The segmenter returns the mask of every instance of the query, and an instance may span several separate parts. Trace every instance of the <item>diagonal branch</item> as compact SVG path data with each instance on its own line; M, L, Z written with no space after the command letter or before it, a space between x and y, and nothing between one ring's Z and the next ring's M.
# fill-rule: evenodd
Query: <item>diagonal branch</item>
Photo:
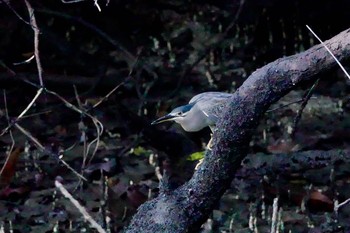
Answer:
M275 102L303 82L317 79L318 74L336 66L336 62L328 53L322 45L317 45L304 52L291 56L279 59L255 71L234 94L217 125L217 130L214 134L214 144L212 151L208 151L203 164L200 168L187 183L172 192L162 193L156 198L140 206L126 232L190 232L198 229L206 219L217 202L228 187L247 152L250 140L259 122L260 118L270 105ZM350 28L325 42L327 46L340 61L350 57Z

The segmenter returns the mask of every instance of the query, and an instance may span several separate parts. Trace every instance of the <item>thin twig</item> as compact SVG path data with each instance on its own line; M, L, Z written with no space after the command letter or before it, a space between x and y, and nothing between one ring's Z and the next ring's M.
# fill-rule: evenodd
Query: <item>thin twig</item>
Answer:
M332 52L327 46L313 31L307 24L306 26L308 29L317 39L326 49L333 58L337 63L346 75L350 81L350 76L346 70L340 62L335 56Z
M7 157L3 166L1 169L0 174L1 177L2 175L4 170L11 156L13 149L15 145L15 142L13 137L12 130L9 130L9 132L11 140L11 144L10 148L7 152ZM10 120L8 112L8 108L6 94L5 90L3 90L4 102L5 111L6 117L8 124L9 126L10 124Z
M66 106L67 107L77 112L82 115L86 116L90 118L94 124L96 128L97 135L95 139L88 145L87 152L86 151L87 155L89 153L89 149L92 144L96 142L96 145L93 153L92 156L95 155L99 145L100 137L102 134L104 128L102 123L95 117L90 114L84 110L80 109L74 105L69 102L64 98L57 93L49 90L47 89L44 91L55 96L59 98Z
M43 90L43 88L42 88L38 89L38 90L36 94L32 100L27 106L21 113L17 118L15 122L13 123L12 123L4 129L2 131L0 134L0 136L4 135L9 129L25 115L33 105L42 92Z
M30 19L30 24L34 32L34 53L36 61L38 73L39 81L41 87L43 87L44 86L42 74L43 74L43 70L41 64L39 53L39 36L40 32L38 27L34 13L34 10L28 0L24 0L27 7Z
M134 63L136 59L134 55L130 52L119 42L114 39L101 29L79 17L71 16L71 15L60 12L50 10L46 9L37 9L37 11L48 14L54 15L65 18L67 19L76 21L95 32L111 44L116 48L121 51L126 55L126 59L129 65Z
M61 0L61 2L67 4L76 3L84 1L87 1L85 0L73 0L69 1Z
M78 127L80 131L81 135L80 138L83 139L83 160L81 168L83 174L86 163L86 161L88 156L88 152L87 145L88 145L87 141L86 128L82 118L81 116L81 119L79 123L78 122ZM80 109L83 109L83 106L77 89L75 85L73 85L74 92L75 98ZM83 116L83 114L80 115ZM98 129L97 130L98 132Z
M77 103L79 107L79 108L83 108L81 101L79 96L78 91L76 87L76 85L73 85L74 92Z
M29 110L33 105L38 98L41 94L43 90L43 88L42 88L38 89L38 90L36 94L32 100L28 105L17 118L17 120L21 119Z
M98 0L94 0L94 4L97 8L99 12L101 12L101 8L98 3Z
M100 105L100 104L108 99L110 95L112 95L119 87L123 85L127 82L133 77L131 76L134 71L135 68L139 61L139 54L138 54L133 65L132 66L129 71L128 77L122 82L115 87L105 96L101 99L95 104L94 103L93 108L95 108Z
M35 55L32 55L31 57L21 62L17 62L12 64L16 66L17 65L27 64L31 62L35 57Z
M5 76L10 76L12 78L16 76L16 72L14 71L9 67L1 60L0 61L0 67L2 67L8 72L3 72L3 74L7 75Z
M334 211L337 213L340 207L341 208L343 206L348 204L349 202L350 204L350 198L348 199L347 199L343 202L339 204L336 204L334 207Z
M43 146L37 138L36 138L29 132L17 123L15 123L16 128L20 131L31 140L40 151L58 157L59 161L62 163L77 176L85 181L87 181L87 179L83 176L77 172L68 164L56 154L50 151Z
M271 222L272 220L271 227L271 231L269 232L274 233L278 232L277 231L278 219L278 202L279 198L277 196L275 199L274 197L273 204L273 210L272 217Z
M314 92L315 87L318 85L319 79L317 79L310 89L308 91L304 97L303 96L302 103L299 110L297 112L297 116L295 118L293 123L291 137L294 138L297 128L297 126L301 118L302 114L302 113L311 97Z
M31 140L36 146L40 151L45 152L46 150L46 149L40 142L37 138L36 138L29 132L17 123L15 123L15 127Z
M128 79L126 79L115 87L105 96L101 99L95 104L94 103L93 108L95 108L100 105L100 104L108 99L110 95L114 93L119 87L125 84L128 80L129 78L130 80L130 76L128 77L126 78Z
M77 107L71 103L63 97L57 93L48 89L45 88L44 91L47 93L55 96L63 102L67 108L69 108L74 111L84 116L86 116L90 118L94 124L96 128L96 131L97 135L95 139L91 141L87 149L87 154L89 153L89 149L93 143L96 143L96 145L92 154L92 158L94 156L98 149L100 138L101 134L102 135L104 128L103 124L95 117L90 114L86 111ZM30 84L37 87L37 85L28 81Z
M41 115L46 114L53 112L53 110L46 110L44 111L35 113L26 115L22 117L22 119L31 118L32 117Z
M90 116L94 124L97 131L97 135L95 139L90 142L87 147L87 154L89 153L91 145L92 146L95 142L96 144L96 145L93 152L92 153L89 161L88 164L90 164L97 151L99 147L100 142L100 138L103 132L104 128L103 124L95 117Z
M61 158L58 160L70 170L77 176L81 179L85 181L88 181L84 176L80 174L76 171L67 163Z
M301 100L294 101L283 105L272 109L267 110L266 113L269 113L275 111L279 109L284 108L297 103L303 102L303 99L299 99ZM318 99L315 97L311 97L311 99Z
M0 0L0 2L1 2L5 3L14 14L22 21L26 24L30 25L30 23L23 18L9 3L11 2L9 1L2 1Z
M235 14L235 18L233 20L226 29L224 33L225 38L229 32L233 27L236 23L240 15L242 10L245 3L245 0L241 0L240 3L239 7L236 13Z
M71 203L76 207L83 216L85 220L89 222L93 228L94 228L100 233L106 233L106 232L92 217L80 203L69 193L67 189L65 189L63 185L58 181L56 179L55 184L55 185L60 191L64 196L64 197L68 198Z

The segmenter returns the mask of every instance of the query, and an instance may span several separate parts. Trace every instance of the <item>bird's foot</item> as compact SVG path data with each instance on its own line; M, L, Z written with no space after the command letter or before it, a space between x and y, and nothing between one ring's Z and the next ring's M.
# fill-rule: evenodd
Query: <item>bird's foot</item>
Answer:
M213 136L212 138L213 134L211 134L211 137L206 147L206 149L211 150L212 150L212 148L213 144L212 146L213 140Z
M204 160L204 158L203 158L199 160L198 161L198 162L195 167L195 171L197 171L203 162Z

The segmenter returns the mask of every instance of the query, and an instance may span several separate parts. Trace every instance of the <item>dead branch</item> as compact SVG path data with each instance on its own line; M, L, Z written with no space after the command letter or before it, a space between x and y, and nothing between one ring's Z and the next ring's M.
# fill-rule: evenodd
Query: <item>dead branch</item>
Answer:
M38 73L38 74L40 85L42 88L44 86L43 77L42 78L43 71L40 59L39 50L39 36L40 32L38 27L34 13L34 10L29 2L30 1L25 0L25 3L27 7L30 19L30 24L34 32L34 54L35 56Z
M98 87L103 88L109 87L114 87L116 83L122 82L125 78L124 76L116 77L101 78L101 79L94 77L89 77L74 75L67 75L47 74L45 77L45 82L49 85L53 85L58 86L56 85L69 86L75 85L81 87L95 87L98 83ZM22 82L26 80L33 82L38 81L38 75L29 73L16 73L15 75L8 73L0 73L0 82L3 84L7 82Z
M279 59L259 69L252 74L235 93L217 125L217 130L214 134L213 142L214 146L212 150L207 152L204 162L189 181L172 192L162 193L156 198L140 206L126 232L191 232L198 229L207 218L213 208L230 184L243 159L246 155L250 140L259 122L260 118L270 105L305 81L315 80L318 74L336 66L336 62L328 53L322 45L317 45L304 52L291 56ZM350 57L350 28L325 42L327 46L340 61Z

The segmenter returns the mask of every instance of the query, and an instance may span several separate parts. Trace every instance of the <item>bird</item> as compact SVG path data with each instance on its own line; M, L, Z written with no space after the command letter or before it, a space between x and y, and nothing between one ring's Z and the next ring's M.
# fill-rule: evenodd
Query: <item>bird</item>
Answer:
M208 126L212 132L214 132L217 121L222 111L225 107L228 101L233 95L233 94L221 92L205 92L196 95L192 97L188 104L184 105L174 108L171 112L164 116L157 119L150 124L153 125L161 123L168 121L173 121L181 125L184 130L188 132L196 132Z
M196 95L192 97L188 104L184 105L174 108L171 112L164 116L157 119L150 124L153 125L161 123L168 121L172 121L180 124L183 129L188 132L194 132L199 131L208 126L213 134L220 115L227 104L229 99L233 96L233 94L221 92L205 92ZM208 145L210 148L211 139Z

